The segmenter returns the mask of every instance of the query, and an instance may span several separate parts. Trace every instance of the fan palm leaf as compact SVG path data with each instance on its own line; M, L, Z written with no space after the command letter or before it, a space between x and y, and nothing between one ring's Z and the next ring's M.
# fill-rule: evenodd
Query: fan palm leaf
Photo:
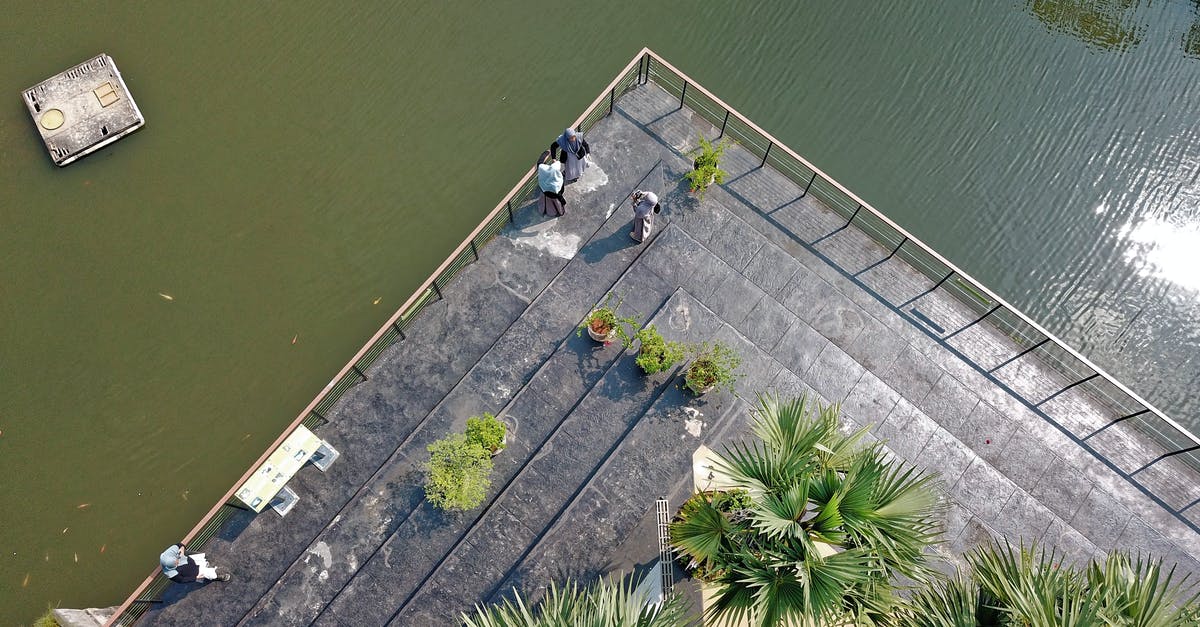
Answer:
M711 564L719 562L723 551L728 548L727 537L732 531L732 526L728 519L706 499L702 499L693 514L682 520L673 523L670 528L670 535L672 543L699 564Z
M751 510L751 517L754 527L770 539L774 540L799 537L805 534L803 523L810 506L807 494L807 483L800 482L782 491L764 494Z
M856 587L869 581L871 576L870 558L864 551L850 550L823 558L815 552L806 553L801 560L778 559L782 556L762 558L747 553L741 555L739 563L729 569L719 581L720 588L709 611L708 618L718 624L735 624L743 622L761 626L837 624L847 616L846 600Z

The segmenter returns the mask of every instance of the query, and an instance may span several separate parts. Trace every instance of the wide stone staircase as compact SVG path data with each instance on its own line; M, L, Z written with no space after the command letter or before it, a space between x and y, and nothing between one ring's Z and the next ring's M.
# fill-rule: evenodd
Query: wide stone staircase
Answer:
M1055 430L848 279L836 267L852 266L880 290L896 289L902 266L855 260L880 257L869 240L839 229L836 215L736 145L727 153L732 179L702 202L688 195L680 179L690 162L683 155L703 125L652 84L637 89L589 133L595 164L586 177L567 189L568 216L552 220L538 215L531 203L517 210L517 219L453 282L333 411L320 433L344 454L326 474L306 469L292 482L303 501L284 519L271 514L237 517L206 549L236 573L235 581L187 591L178 585L145 620L147 624L342 625L452 625L475 604L498 601L515 588L535 596L551 582L573 577L589 581L621 564L649 564L658 554L620 554L661 495L676 507L691 489L691 454L701 443L716 449L740 436L755 392L766 391L841 404L848 428L867 425L895 456L941 474L948 504L944 552L950 559L991 538L1044 543L1079 561L1116 547L1150 551L1199 574L1197 538ZM610 292L621 298L620 312L656 325L666 338L689 342L720 340L744 357L737 396L717 391L696 399L682 390L676 371L645 377L620 345L603 346L575 333L578 322ZM474 511L447 515L423 501L421 468L430 444L486 410L510 425L509 445L496 459L487 501ZM637 186L658 190L665 206L652 241L638 246L629 240L628 194ZM962 313L933 293L922 309L940 321ZM818 256L794 239L804 229L828 234Z

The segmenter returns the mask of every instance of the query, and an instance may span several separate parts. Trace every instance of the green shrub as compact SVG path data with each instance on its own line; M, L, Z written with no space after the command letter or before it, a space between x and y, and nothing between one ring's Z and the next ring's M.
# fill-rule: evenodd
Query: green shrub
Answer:
M639 331L634 337L642 344L635 362L646 374L652 374L664 371L684 358L684 346L678 342L670 341L665 341L653 324Z
M686 386L695 394L701 394L711 386L718 386L725 387L732 392L733 384L737 377L734 371L741 365L741 358L731 349L722 343L716 342L712 344L704 343L694 349L696 356L686 372L685 378Z
M698 198L702 200L710 184L720 184L724 182L727 172L719 168L719 163L724 152L730 144L728 139L721 140L715 145L700 135L699 140L698 154L694 160L694 169L684 176L691 182L689 191L696 194Z
M480 416L468 418L466 428L466 435L468 440L478 444L492 455L505 447L504 440L506 433L506 425L500 421L492 414L486 412Z
M443 510L470 510L481 504L490 485L490 474L493 465L488 452L479 444L469 440L466 434L452 434L429 445L430 459L426 466L425 494L430 503Z

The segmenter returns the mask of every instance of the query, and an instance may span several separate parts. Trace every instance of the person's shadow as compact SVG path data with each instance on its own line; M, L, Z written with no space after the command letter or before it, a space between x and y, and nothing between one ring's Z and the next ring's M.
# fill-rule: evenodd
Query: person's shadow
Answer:
M609 254L616 251L640 244L632 239L629 234L632 229L631 219L626 224L604 238L590 240L580 251L579 255L586 263L595 263L600 261ZM610 220L617 220L615 214Z

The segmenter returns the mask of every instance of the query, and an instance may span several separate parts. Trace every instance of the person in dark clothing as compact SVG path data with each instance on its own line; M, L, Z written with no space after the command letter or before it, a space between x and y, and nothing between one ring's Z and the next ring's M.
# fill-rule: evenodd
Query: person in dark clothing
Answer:
M562 163L565 182L570 183L579 179L586 169L587 165L585 158L590 152L590 147L582 135L571 128L569 128L550 145L551 156L556 160Z
M565 215L566 200L562 194L564 184L561 163L552 161L550 151L544 151L539 159L537 166L537 173L539 188L542 192L542 196L538 200L539 207L543 215L552 215L556 217Z

